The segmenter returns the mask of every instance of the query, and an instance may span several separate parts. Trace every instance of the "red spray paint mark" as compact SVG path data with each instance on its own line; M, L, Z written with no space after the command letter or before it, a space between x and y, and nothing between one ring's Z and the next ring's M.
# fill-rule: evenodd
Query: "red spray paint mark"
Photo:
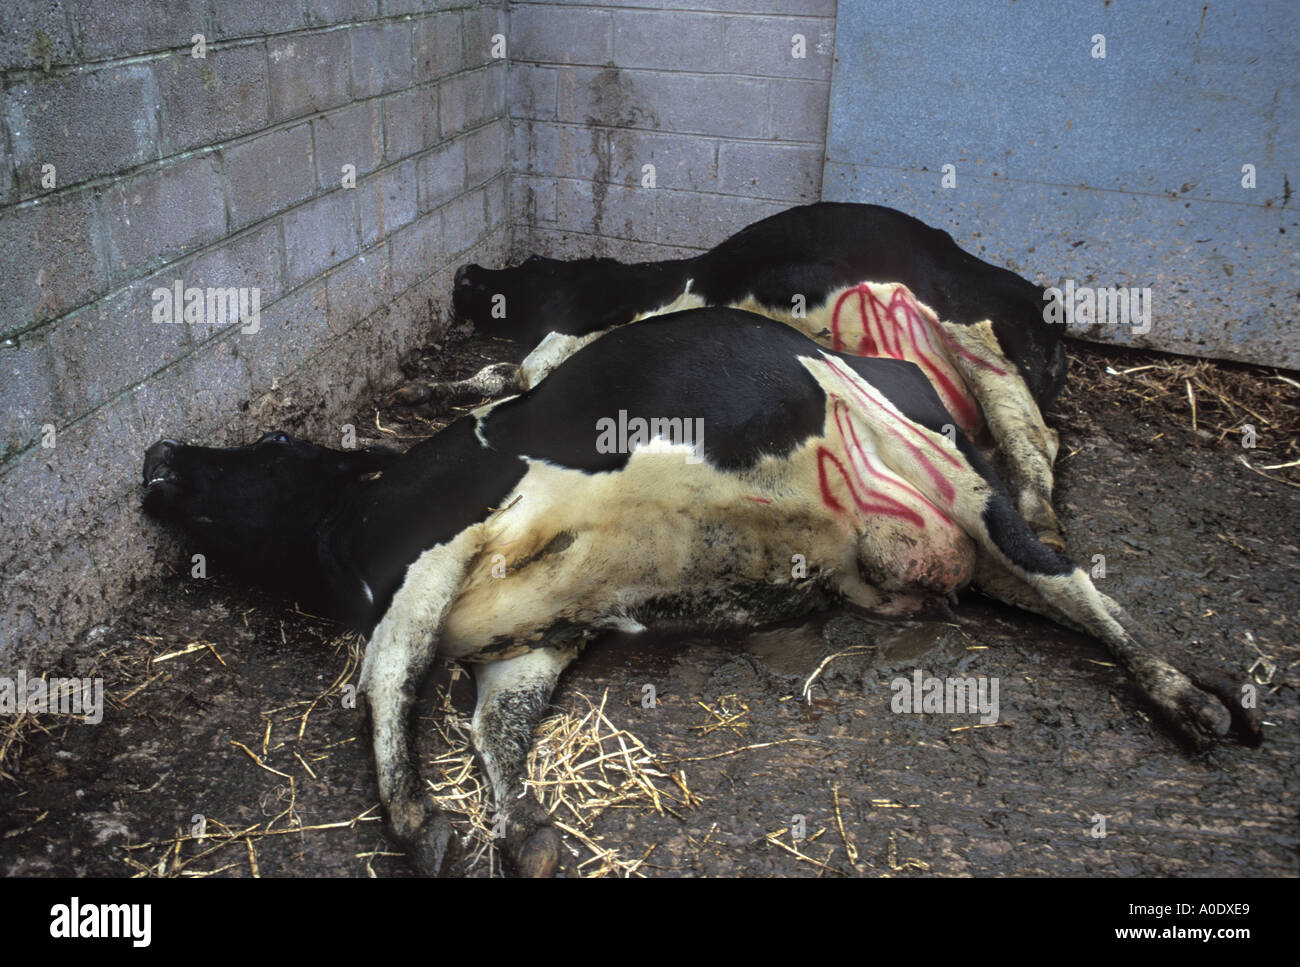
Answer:
M842 317L845 303L852 296L857 296L860 334L857 346L847 350L861 356L892 358L911 361L919 365L964 430L974 432L982 425L979 411L959 378L950 369L944 349L955 352L997 372L1002 371L967 352L955 344L934 318L924 312L906 286L896 285L887 303L875 294L869 284L863 283L842 293L833 310L831 322L832 346L838 351L845 351ZM933 335L936 331L942 336L944 346L937 345Z
M824 447L818 447L818 464L819 480L823 502L834 511L842 513L846 510L835 497L830 488L827 471L827 462L832 463L849 491L858 510L867 513L881 514L905 520L922 530L925 525L923 518L917 513L898 501L876 491L866 490L866 496L880 499L881 503L871 503L858 493L843 464L830 450Z
M927 473L938 491L950 507L955 497L955 489L952 483L921 451L916 444L905 438L898 428L900 425L918 438L919 442L933 454L955 467L961 467L961 462L944 448L936 444L916 426L898 414L895 409L873 395L865 383L852 377L832 358L824 357L831 370L848 389L862 402L883 414L882 425L891 433L898 438Z
M749 495L748 499L757 503L768 505L772 503L772 499Z
M946 330L939 327L938 331L951 351L965 359L979 366L1000 376L1006 376L1008 371L972 353L957 343Z

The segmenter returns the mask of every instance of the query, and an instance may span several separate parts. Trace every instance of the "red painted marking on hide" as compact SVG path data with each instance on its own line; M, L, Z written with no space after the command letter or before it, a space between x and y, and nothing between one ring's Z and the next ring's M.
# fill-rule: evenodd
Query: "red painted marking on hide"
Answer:
M903 443L926 471L938 491L950 507L955 497L955 489L952 484L916 446L902 435L896 427L900 424L917 436L922 444L954 467L961 467L961 462L950 453L936 444L917 427L897 413L894 408L875 398L866 390L861 382L850 377L833 358L823 357L832 371L842 383L861 400L885 414L884 426Z
M929 508L942 518L943 514L927 497L902 479L882 472L876 468L858 437L846 403L842 400L836 399L833 404L833 410L841 440L849 457L849 465L864 488L868 487L854 461L855 454L869 475L906 491L918 502Z
M868 513L876 513L903 519L921 529L925 526L923 518L918 514L898 501L876 491L867 490L868 496L880 498L884 502L877 504L869 503L859 495L843 464L835 454L825 447L818 447L818 463L819 481L823 502L834 511L842 513L846 510L835 497L830 488L826 466L828 461L833 463L859 510Z
M951 351L973 363L1000 376L1009 375L1006 370L972 353L956 342L948 332L940 327L938 331Z
M748 499L757 503L768 505L772 503L772 499L749 495Z
M861 335L853 352L859 356L892 358L910 361L920 365L950 411L965 431L974 432L981 424L980 412L959 379L949 372L943 352L930 334L937 330L942 336L946 347L955 352L961 352L983 365L997 369L957 347L935 319L931 319L923 313L909 290L901 284L895 287L888 303L879 298L867 282L842 292L833 310L831 323L832 347L838 351L844 351L841 315L845 302L852 296L857 296Z

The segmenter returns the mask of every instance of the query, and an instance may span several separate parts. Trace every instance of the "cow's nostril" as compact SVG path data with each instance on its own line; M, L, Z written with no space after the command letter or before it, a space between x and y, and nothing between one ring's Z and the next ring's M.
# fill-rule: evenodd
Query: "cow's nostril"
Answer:
M181 446L177 441L166 438L157 442L148 448L145 454L143 472L145 486L169 477L169 464L175 450Z

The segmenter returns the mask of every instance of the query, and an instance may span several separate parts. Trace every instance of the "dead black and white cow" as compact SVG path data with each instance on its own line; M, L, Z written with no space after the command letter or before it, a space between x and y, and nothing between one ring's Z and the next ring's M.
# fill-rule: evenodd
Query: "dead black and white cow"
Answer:
M922 368L959 428L974 438L987 437L999 455L1019 510L1043 540L1060 549L1064 547L1051 503L1057 437L1041 416L1064 385L1067 367L1061 328L1044 322L1044 290L1008 270L994 266L962 250L949 235L897 210L876 205L820 203L790 209L755 223L700 257L629 265L610 259L554 260L535 256L515 267L495 271L468 264L457 273L453 299L456 316L484 333L539 346L521 367L497 363L468 380L433 386L418 384L402 389L399 401L417 402L433 396L448 403L528 389L576 347L611 327L671 311L702 306L736 306L791 325L830 348L859 355L907 359Z
M270 581L289 578L370 636L360 681L370 709L380 792L392 834L426 873L449 872L456 852L452 826L431 807L412 764L408 729L414 695L436 654L473 663L478 693L471 734L504 818L506 860L519 872L548 875L560 860L560 841L534 798L524 795L525 758L560 673L588 640L610 628L634 632L667 617L709 626L752 626L839 604L899 615L972 582L994 596L1087 631L1103 642L1178 733L1199 746L1228 731L1234 717L1252 727L1227 683L1189 677L1152 652L1121 606L1096 590L1085 572L1037 540L965 433L944 434L952 418L921 371L910 362L830 352L788 327L736 310L703 308L627 326L579 350L529 393L483 407L399 457L387 452L340 453L272 433L245 449L211 450L161 441L145 454L145 509L188 530L224 562Z

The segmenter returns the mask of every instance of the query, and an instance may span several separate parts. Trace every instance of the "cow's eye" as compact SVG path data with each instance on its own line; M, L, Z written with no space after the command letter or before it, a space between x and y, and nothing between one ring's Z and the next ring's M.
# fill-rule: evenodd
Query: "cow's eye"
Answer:
M290 442L287 434L282 431L272 431L262 435L257 442L260 443L268 443L285 444Z

